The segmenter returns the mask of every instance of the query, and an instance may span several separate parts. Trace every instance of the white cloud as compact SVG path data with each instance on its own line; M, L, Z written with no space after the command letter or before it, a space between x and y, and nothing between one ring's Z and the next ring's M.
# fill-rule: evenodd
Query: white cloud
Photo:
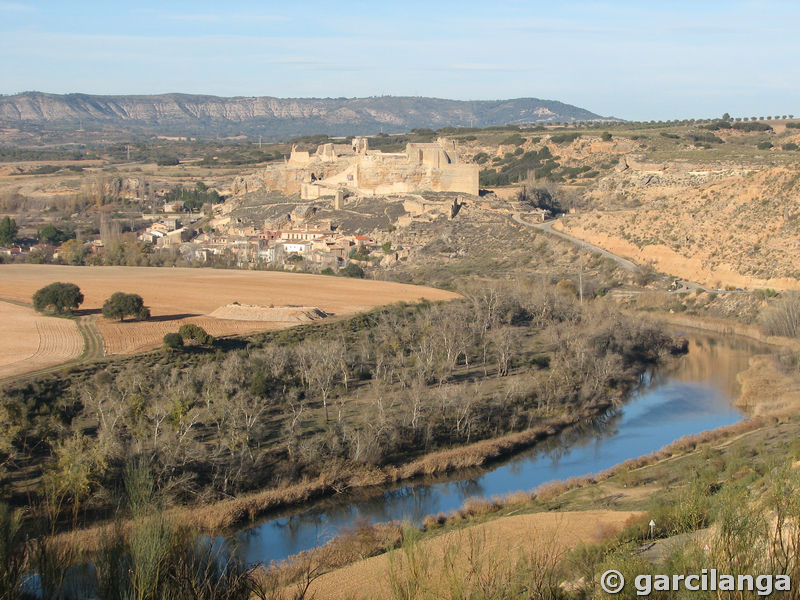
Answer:
M182 22L205 23L218 23L234 21L253 23L254 22L282 22L289 21L288 17L280 15L232 13L178 13L162 15L163 19Z
M28 5L19 3L11 2L0 2L0 12L32 12L36 10L35 7Z

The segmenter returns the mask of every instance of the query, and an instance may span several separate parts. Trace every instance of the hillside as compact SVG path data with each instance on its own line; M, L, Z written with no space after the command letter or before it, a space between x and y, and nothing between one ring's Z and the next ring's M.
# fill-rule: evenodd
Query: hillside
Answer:
M78 94L59 95L34 92L0 97L0 127L14 128L31 126L62 128L79 126L85 129L122 128L131 132L182 135L214 136L219 135L263 135L267 140L319 133L346 135L405 131L415 128L437 128L451 126L483 127L496 125L598 120L603 118L587 110L560 102L533 98L486 101L462 101L421 97L318 98L226 97L181 94L105 96Z
M717 134L721 141L708 148L686 144L684 131L674 128L681 141L659 135L639 136L637 153L621 156L615 168L605 172L594 184L582 191L583 209L563 219L558 228L642 264L651 263L657 270L710 287L800 289L800 263L797 259L798 217L800 213L800 193L796 144L800 138L795 129L776 122L770 132L758 134L733 132Z

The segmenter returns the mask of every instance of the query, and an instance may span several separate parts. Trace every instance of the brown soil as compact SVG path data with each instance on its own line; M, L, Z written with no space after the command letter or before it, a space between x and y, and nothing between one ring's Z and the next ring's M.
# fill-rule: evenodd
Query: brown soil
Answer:
M39 315L33 309L0 301L0 320L3 324L3 343L0 352L0 378L11 376L59 364L78 357L83 350L84 341L74 320Z

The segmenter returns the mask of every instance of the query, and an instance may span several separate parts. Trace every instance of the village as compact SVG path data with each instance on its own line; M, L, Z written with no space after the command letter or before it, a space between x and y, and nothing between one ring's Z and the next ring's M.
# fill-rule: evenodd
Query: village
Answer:
M26 245L22 239L17 245L0 247L0 255L14 261L31 261L40 256L45 258L42 262L61 262L67 264L104 264L110 247L120 243L129 243L135 238L139 252L152 256L177 254L188 264L211 266L219 262L239 268L273 268L319 272L329 269L336 271L345 267L352 261L369 263L369 255L382 249L382 245L369 236L339 232L334 224L328 220L312 223L294 222L278 229L266 222L263 227L222 224L215 226L208 225L216 220L211 215L220 214L224 204L206 207L209 215L188 213L177 207L168 207L168 212L142 215L143 220L150 222L142 230L126 233L98 234L82 240L70 239L58 244L30 239ZM392 260L399 260L402 250L392 251ZM383 244L383 257L389 257L390 246Z
M125 224L102 214L95 234L64 240L44 240L38 231L19 236L17 246L0 248L0 255L14 261L78 264L163 264L289 270L331 274L350 268L346 274L363 275L362 267L391 264L406 259L415 247L405 239L401 245L388 233L416 222L456 218L467 205L490 210L504 210L496 197L480 198L478 186L479 165L462 161L455 143L442 138L433 143L409 143L404 152L389 153L369 149L367 137L355 137L351 144L322 144L315 153L293 149L284 162L250 174L235 177L225 195L212 195L217 201L193 204L165 196L153 203L152 211L138 213ZM390 204L397 208L390 214L385 205ZM128 252L119 251L120 244L126 244ZM533 215L543 220L548 214Z

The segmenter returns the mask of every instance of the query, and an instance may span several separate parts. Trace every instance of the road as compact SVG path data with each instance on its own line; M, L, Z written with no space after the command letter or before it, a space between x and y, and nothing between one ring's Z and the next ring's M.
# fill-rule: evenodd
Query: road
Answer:
M630 272L636 273L641 272L640 266L628 259L622 257L600 247L570 235L554 229L553 225L557 222L557 218L552 220L541 223L532 223L522 220L520 213L513 213L512 218L515 222L525 226L535 228L566 240L588 250L599 254L614 261L624 269ZM698 289L703 290L704 288L698 283L685 280L680 280L668 275L659 275L659 277L673 281L678 281L679 287L669 291L680 293L694 291Z
M545 231L553 235L569 241L590 251L598 253L607 258L613 260L623 268L632 272L639 272L640 268L635 263L588 242L564 233L553 229L553 224L558 220L553 220L540 223L531 223L524 221L518 213L512 214L512 219L519 224Z

